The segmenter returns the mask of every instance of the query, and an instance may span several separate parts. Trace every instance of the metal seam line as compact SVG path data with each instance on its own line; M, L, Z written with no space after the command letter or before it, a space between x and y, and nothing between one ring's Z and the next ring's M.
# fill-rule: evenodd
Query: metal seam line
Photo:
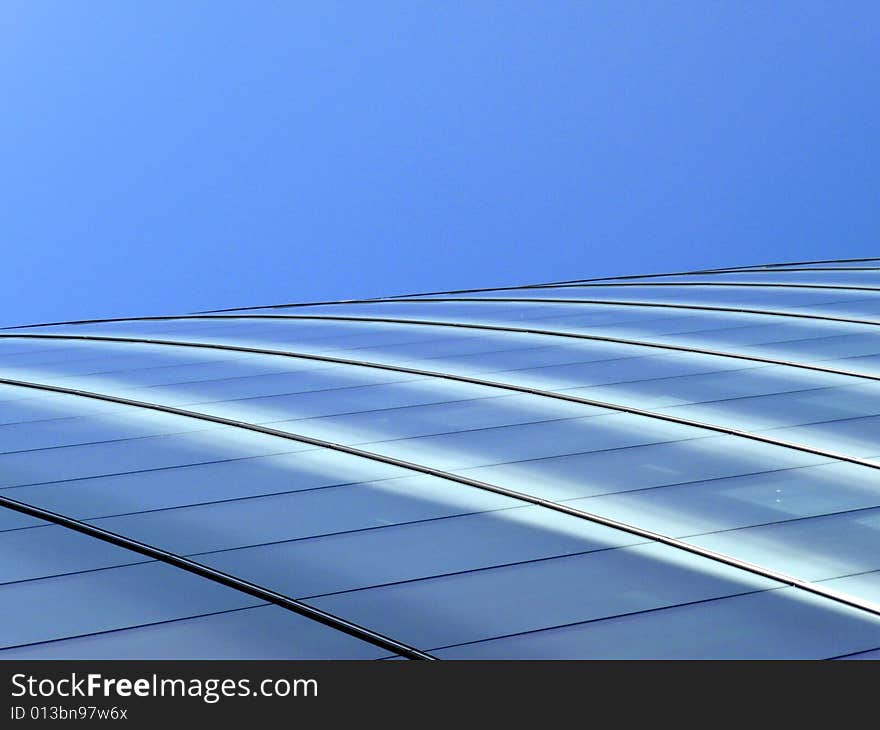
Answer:
M551 289L574 288L607 288L630 287L733 287L760 288L777 288L784 289L788 288L830 290L880 292L880 287L857 285L846 285L799 283L767 282L704 281L664 282L633 282L605 283L593 283L554 285L549 285L543 288Z
M611 282L612 279L629 279L635 277L609 277L605 279L594 279L570 282L559 282L536 285L528 285L512 287L501 287L489 289L471 289L424 294L398 295L393 297L295 303L212 310L195 313L200 314L243 312L267 309L274 309L342 304L381 303L400 301L430 301L437 295L514 291L538 289L579 288L596 287L675 286L718 286L792 288L864 291L880 291L880 287L800 283L766 282L730 282L726 281L704 282L651 282L631 281ZM739 271L726 270L711 272L686 272L682 274L666 274L648 275L642 278L694 275L705 273L740 273ZM770 270L762 273L772 273Z
M576 280L569 280L565 282L553 282L548 285L575 283L594 281L605 281L625 279L635 279L677 276L687 276L700 274L757 273L765 273L779 271L809 272L814 271L875 271L879 268L875 266L859 266L807 267L796 264L778 264L765 267L733 267L714 269L633 275L624 275L609 277L598 277ZM871 263L880 259L870 259Z
M880 287L842 284L820 284L773 282L729 281L668 281L658 282L626 281L608 283L602 279L586 279L582 282L562 282L550 284L532 284L528 286L502 287L495 289L462 289L457 292L436 292L430 295L414 294L391 297L384 299L349 299L329 302L304 302L293 304L279 304L257 307L242 307L238 309L218 309L195 313L198 314L217 314L237 312L248 312L260 309L289 309L295 307L313 307L328 306L332 304L381 304L404 301L416 302L445 301L434 294L462 294L499 291L516 291L542 289L584 289L596 287L653 286L719 286L742 287L762 287L778 289L828 289L838 291L857 291L880 292ZM480 297L478 301L491 300L495 297ZM656 274L656 276L678 276L678 274ZM739 273L737 272L716 272L720 273Z
M325 538L375 532L392 526L401 527L446 521L475 516L490 515L525 508L530 505L517 505L406 521L402 522L349 529L326 533L199 551L187 554L187 558L200 557L242 551L257 548L317 540ZM496 568L550 561L561 558L653 544L651 540L613 546L597 547L579 551L518 560L414 578L406 578L364 587L343 589L301 597L303 601L333 595L366 591L378 587L419 582L439 577L489 571ZM847 516L857 513L878 512L880 506L868 506L830 512L808 515L682 535L675 539L684 539L745 531L800 522ZM212 501L142 511L85 517L82 520L100 520L115 517L147 514L237 501L291 493L283 492L228 500ZM144 565L144 560L131 563L113 564L30 578L25 578L0 582L0 587L41 580L46 578L99 572L131 565ZM824 578L816 582L822 582L880 571L874 569ZM6 533L43 528L42 524L5 529L0 532ZM662 486L648 489L662 489Z
M479 289L470 289L402 295L392 297L318 301L265 305L202 311L183 315L164 315L103 318L36 323L31 324L0 327L0 331L37 327L132 321L142 321L216 316L220 316L226 313L243 312L266 309L274 309L347 304L381 303L401 301L445 301L441 299L408 299L412 297L432 297L436 295L476 293L562 287L575 285L570 282L554 282L554 283ZM678 274L663 274L655 276L669 276Z
M266 304L250 307L232 307L224 309L211 309L182 316L192 316L218 314L229 312L247 312L259 309L279 309L293 307L313 307L334 304L360 304L405 301L445 301L441 299L421 299L417 297L431 297L448 294L466 294L499 291L514 291L575 286L583 283L613 281L625 279L643 279L670 276L688 276L700 274L712 274L766 272L762 269L730 268L732 269L709 269L694 271L681 271L664 274L646 274L627 276L611 276L594 279L577 279L569 281L558 281L541 284L524 284L517 286L493 287L478 289L454 289L446 291L424 292L413 294L400 294L388 297L374 297L362 299L342 299L313 302L301 302L278 304ZM45 322L7 327L0 327L0 330L19 329L30 327L49 327L65 324L86 324L100 322L123 322L150 319L173 319L176 315L163 315L156 317L119 317L95 319L72 320L61 322ZM876 271L880 269L876 268L864 268L844 269L776 269L780 271ZM844 286L836 287L821 287L817 286L813 288L857 288ZM639 281L630 283L637 286ZM671 284L685 282L667 282ZM738 282L744 284L749 282Z
M764 271L761 267L781 267L796 266L800 264L860 262L880 261L880 258L867 258L865 259L846 259L805 262L780 263L662 273L605 277L551 282L502 287L450 290L427 292L352 300L339 300L303 303L263 305L202 311L194 314L206 314L297 306L304 306L382 301L393 301L400 298L425 297L437 295L515 290L561 286L586 282L597 282L617 280L720 273L747 273ZM105 321L122 321L141 318L115 318L113 319L97 319L61 322L41 323L0 329L14 329L18 327L30 327ZM821 269L787 269L794 271L855 270L876 270L872 267L863 267L847 268Z
M701 271L692 271L652 274L636 275L613 277L601 277L578 280L571 280L565 283L573 283L593 281L604 281L614 279L635 279L674 276L688 276L702 273L717 274L742 274L763 273L784 272L843 271L847 272L854 271L866 271L875 272L880 270L880 266L814 266L808 267L792 265L780 265L773 268L732 268Z
M29 516L44 520L173 566L177 568L278 606L381 648L412 659L437 659L432 656L406 644L284 595L178 555L70 517L2 496L0 502L1 506Z
M527 334L617 344L754 362L875 381L880 381L880 375L828 367L797 361L780 360L756 355L751 355L658 342L576 333L496 325L414 320L381 320L408 325L462 328L520 334ZM306 353L298 351L277 350L209 342L165 340L161 339L100 335L23 333L17 334L0 333L0 340L8 338L110 342L191 347L266 355L276 355L353 365L358 365L407 372L398 366L367 361ZM452 376L441 372L433 372L432 377ZM413 373L421 371L410 369Z
M584 626L660 612L744 597L779 590L779 587L769 589L753 589L720 596L709 597L676 603L665 606L657 606L634 610L614 615L604 616L531 629L526 629L480 639L474 639L441 646L432 646L431 651L442 651L462 647L554 631L568 628ZM817 657L816 661L827 659L825 657ZM593 661L604 661L601 659L593 659ZM615 661L627 661L619 659Z
M540 288L549 286L572 285L589 282L615 281L619 280L660 278L674 276L691 276L705 274L715 275L790 272L837 271L877 271L880 267L871 266L867 267L798 267L784 268L777 268L731 268L688 271L635 275L600 277L585 279L564 281L520 287L506 287L510 288ZM477 291L492 291L492 289L482 289ZM398 297L386 297L392 299ZM426 296L425 294L415 296Z
M445 326L456 328L471 328L517 334L528 334L607 343L732 359L800 369L875 381L880 381L880 375L834 368L797 361L783 360L754 355L707 349L675 344L567 332L464 323L423 322L419 320L411 320L412 325ZM427 372L386 363L292 351L209 342L168 340L151 338L99 335L25 333L15 334L0 333L0 339L34 339L108 342L189 347L265 355L276 355L334 363L379 368L403 372ZM453 374L431 371L433 377Z
M860 650L830 657L825 657L825 660L828 661L839 660L879 651L880 651L880 647L872 647L872 648Z
M664 273L655 273L643 275L635 275L576 280L581 281L600 280L612 278L637 278L653 276L683 275L696 273L739 272L759 271L768 268L775 268L808 266L816 264L838 264L878 262L880 258L854 258L850 259L839 259L810 261L780 262L739 266L722 267L709 269L680 272L674 274ZM808 268L803 270L812 270Z
M640 275L625 275L561 281L502 287L488 288L479 288L426 292L370 298L367 301L380 301L406 297L416 297L449 294L468 293L539 288L596 281L608 281L628 279L636 279L707 274L742 273L762 272L766 269L742 266L663 273L656 273ZM289 306L291 304L276 304L212 310L208 310L198 313L216 313L234 311L242 311ZM868 261L880 261L880 259L848 259L839 261L784 263L759 265L778 267L796 266L800 263L838 263ZM830 268L778 269L784 271L864 270L875 270L875 267L844 267L842 268Z
M623 300L601 300L554 298L467 297L438 297L427 299L353 300L349 302L334 302L326 304L363 304L453 302L482 303L491 302L514 303L579 304L607 306L623 306L718 312L784 317L873 326L880 326L880 320L865 320L827 315L785 311L729 307L714 305L684 304L665 302L654 302ZM249 319L302 319L346 321L407 322L390 318L379 318L332 315L232 314L187 314L95 319L15 326L1 329L5 331L53 326L147 321ZM440 321L432 323L456 326L466 326L462 323ZM296 304L289 307L313 306L317 304Z
M420 300L393 300L397 302L508 302L562 304L584 304L604 306L622 306L718 312L783 317L872 326L880 326L880 320L865 320L827 315L784 311L752 309L707 305L621 300L554 299L547 298L439 298ZM300 319L350 321L407 322L393 318L345 316L337 315L269 315L188 315L176 317L142 318L137 319L181 319L220 318L240 319L244 318L267 319ZM439 320L431 323L443 324L464 325L456 322L449 323ZM68 324L85 324L90 322L80 322Z
M510 286L437 291L367 298L360 300L343 300L307 303L289 303L208 310L196 313L205 314L277 308L295 306L305 306L319 304L349 303L361 301L380 302L412 297L427 297L436 295L521 290L569 285L583 281L599 281L635 278L631 276L618 276L595 279L558 281L532 284L526 284ZM738 273L739 269L707 269L693 271L643 275L645 277L653 277L723 273Z
M837 263L850 263L861 262L880 261L880 258L849 258L825 260L804 261L757 264L752 266L759 267L775 267L794 266L812 264ZM743 268L753 268L751 267L740 267Z
M605 277L592 279L572 280L523 285L486 288L477 288L427 292L349 300L340 300L298 303L288 303L207 310L195 313L205 314L255 310L301 306L311 306L327 304L337 304L363 302L382 302L415 297L428 297L440 295L512 291L575 286L593 282L610 282L622 280L657 278L676 276L691 276L707 274L770 273L776 271L791 272L802 271L876 271L877 268L851 268L818 269L814 268L798 269L777 269L773 270L755 269L717 269L640 275Z
M64 636L3 646L0 650L0 660L5 659L3 652L29 647L43 646L51 644L89 637L116 634L128 631L136 631L140 629L170 624L196 619L246 611L258 609L262 606L247 607L219 610L196 614L183 618L168 619L136 624L124 627L92 631Z
M280 356L355 366L365 367L453 381L575 403L669 422L761 442L873 468L880 469L880 463L845 454L832 452L800 444L706 422L692 420L657 412L609 402L595 400L558 392L455 374L394 365L338 358L332 356L305 354L228 345L217 346L212 343L192 343L156 340L136 340L98 336L73 336L73 338L105 341L130 342L168 346L198 347L204 349L220 349L274 356ZM0 382L15 385L22 381L0 378ZM59 337L49 335L53 340ZM871 377L873 381L880 377ZM74 389L61 388L64 391ZM46 336L34 335L41 338Z
M382 300L411 296L430 296L434 294L449 294L471 292L537 288L597 281L610 281L632 279L658 278L674 276L689 276L705 274L713 274L764 273L776 271L794 271L799 272L822 271L877 271L879 267L809 267L799 268L792 264L778 264L779 268L771 269L743 267L734 267L698 270L632 275L623 275L540 283L527 285L487 288L482 288L429 292L406 295L395 295L386 297L376 298ZM216 311L238 311L234 309L215 310ZM253 308L268 308L266 307L249 307ZM282 305L268 305L272 306L284 306ZM790 266L793 268L781 268Z
M720 553L642 528L532 495L427 466L311 437L192 411L86 391L2 378L0 383L50 392L56 392L157 411L207 421L312 445L430 475L452 482L503 495L638 536L758 575L835 601L880 616L880 605ZM239 579L160 550L72 519L1 496L0 505L37 517L61 524L111 542L119 540L129 543L121 545L151 556L163 556L166 561L185 569L215 580L239 583ZM344 622L344 620L241 580L242 590L259 591L259 597L288 601L290 610L315 611L315 620ZM372 643L385 642L382 648L397 646L392 651L416 658L433 658L428 655L364 628L345 622L349 632L365 632L357 636L371 635ZM880 464L865 462L871 468L880 468ZM710 428L720 432L732 432L719 427ZM817 450L804 449L826 456ZM680 421L672 417L665 420Z
M390 371L458 382L510 391L608 409L623 409L629 413L655 418L665 416L651 411L642 411L604 401L597 401L563 393L441 371L435 371L398 365L309 353L223 344L93 335L27 334L16 335L0 334L0 338L45 339L126 343L229 351L313 361ZM782 366L788 366L828 373L880 381L880 376L842 371L826 368L744 355L725 355L705 350L704 354L753 361ZM699 428L710 428L714 425L701 422L687 422ZM771 442L782 446L796 448L802 446L775 440ZM860 461L855 463L876 467L875 463ZM691 353L696 351L683 347L673 348ZM844 455L835 455L837 459L857 458ZM660 349L668 349L666 345L656 345Z
M418 297L435 295L493 291L504 291L547 287L574 283L570 280L517 285L501 287L465 289L428 292L423 292L407 294L368 298L360 301L382 301L404 297ZM705 269L683 272L677 272L662 274L651 274L643 276L665 276L720 273L740 271L738 268ZM236 311L244 311L291 306L297 305L286 303L288 304L261 305L236 308L228 308L198 312L202 314L217 313ZM615 279L634 278L631 276L616 276L597 279L575 280L575 282L584 281L599 281ZM339 301L317 302L321 304L340 303L359 300L337 300Z
M677 272L619 276L601 277L586 279L551 282L494 288L466 289L427 292L371 298L371 300L383 300L401 297L429 296L433 295L521 289L538 288L549 286L591 281L607 281L621 279L644 278L703 274L748 272L752 270L762 271L761 267L782 267L821 263L840 263L880 261L880 258L867 258L863 259L846 259L805 262L780 263L705 269ZM201 313L214 313L232 311L243 311L284 306L290 305L268 305L210 310ZM814 269L804 269L808 271Z

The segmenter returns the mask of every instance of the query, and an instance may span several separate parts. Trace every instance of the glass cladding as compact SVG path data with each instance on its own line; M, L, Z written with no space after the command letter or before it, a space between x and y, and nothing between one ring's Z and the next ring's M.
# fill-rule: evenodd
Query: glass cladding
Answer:
M878 270L824 270L819 267L681 275L608 286L560 286L371 302L284 307L212 316L48 326L0 331L0 591L9 612L0 657L384 658L390 651L257 598L63 525L66 518L160 549L299 601L442 658L871 658L880 639L880 331L877 326L816 319L813 315L871 320L880 314L880 293L844 288L880 286ZM767 314L692 309L688 306L767 310ZM13 509L17 504L37 508L48 522ZM52 605L71 609L54 622ZM813 593L785 581L809 582ZM99 595L101 611L86 610Z
M835 658L859 650L852 648L874 641L871 623L861 612L837 604L832 608L792 589L746 594L720 600L625 616L609 620L572 625L439 649L435 653L439 658L462 659L776 659L782 657L793 659ZM756 623L754 616L765 619Z
M361 640L274 605L180 569L49 523L40 523L33 528L2 533L0 556L0 593L5 619L0 626L0 659L84 658L382 658L390 654Z

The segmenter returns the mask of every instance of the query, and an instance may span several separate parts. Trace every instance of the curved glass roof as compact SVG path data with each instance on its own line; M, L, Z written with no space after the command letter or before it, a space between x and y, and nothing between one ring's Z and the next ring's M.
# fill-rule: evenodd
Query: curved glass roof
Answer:
M298 304L186 315L31 326L0 330L0 590L8 618L0 628L0 658L824 658L877 656L880 640L880 263L814 262L332 303Z

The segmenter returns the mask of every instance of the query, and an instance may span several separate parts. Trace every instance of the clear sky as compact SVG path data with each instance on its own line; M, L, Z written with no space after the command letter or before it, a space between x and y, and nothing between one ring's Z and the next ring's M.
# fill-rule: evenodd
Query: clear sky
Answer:
M331 299L787 260L880 256L880 2L543 1L197 1L2 0L0 15L0 325L74 318L155 314L302 300Z

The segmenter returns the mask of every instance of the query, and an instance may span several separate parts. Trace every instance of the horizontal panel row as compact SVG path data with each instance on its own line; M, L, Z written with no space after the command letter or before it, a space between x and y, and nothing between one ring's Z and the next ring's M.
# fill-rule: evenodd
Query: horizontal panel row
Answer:
M644 656L724 654L720 640L685 635L684 626L726 621L736 635L734 655L826 657L869 652L880 645L875 617L643 538L455 482L292 441L164 414L134 414L135 409L75 404L85 400L2 388L0 404L0 494L62 512L241 576L444 656L627 656L638 642L621 638L620 624L641 640ZM552 399L409 374L304 360L144 345L8 341L0 377L25 377L262 424L521 491L672 536L869 600L879 597L880 484L875 469L682 425ZM663 352L624 344L401 324L244 318L91 325L86 330L304 351L470 375L704 421L865 457L877 456L878 388L869 381L713 356ZM880 348L873 329L793 320L629 307L436 302L322 308L362 316L436 317L707 346L862 369L880 365ZM110 591L154 564L5 510L0 517L0 590L9 592L17 612L68 584L76 594L104 575ZM55 637L44 623L31 642L11 637L8 646L58 640L58 655L106 656L154 641L169 648L190 624L194 641L181 643L181 653L204 657L210 633L227 621L232 638L220 652L274 656L261 630L277 619L260 617L248 643L235 638L252 617L277 610L253 604L209 608L193 603L194 612L121 613L115 628L68 625ZM855 306L861 298L794 289L786 307ZM748 637L742 636L749 605L777 608ZM770 642L780 616L815 627L813 633L788 628ZM30 656L54 656L50 644L12 650Z
M136 565L0 584L0 596L5 618L0 627L0 659L45 658L350 658L383 658L389 653L363 641L230 588L159 562L142 562ZM70 559L66 551L75 551L85 559L111 565L143 557L100 541L76 535L73 542L41 542L36 549L16 556L21 565L39 565L42 572L59 573ZM45 532L62 528L38 528Z

